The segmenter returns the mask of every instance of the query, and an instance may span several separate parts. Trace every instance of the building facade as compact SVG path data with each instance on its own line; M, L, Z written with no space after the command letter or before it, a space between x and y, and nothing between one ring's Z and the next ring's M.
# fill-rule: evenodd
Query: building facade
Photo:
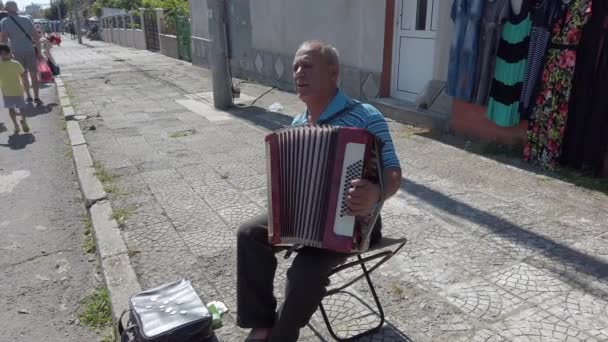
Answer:
M285 90L293 90L291 67L293 56L298 46L305 40L318 39L335 45L340 53L341 69L341 87L351 96L365 100L372 100L380 97L396 99L405 103L418 103L425 98L437 99L442 87L428 87L432 84L441 84L446 80L449 49L449 41L451 37L450 2L442 0L260 0L226 0L226 9L229 16L227 26L230 63L233 76L253 80ZM209 42L208 15L207 0L191 0L193 63L204 66L209 64Z

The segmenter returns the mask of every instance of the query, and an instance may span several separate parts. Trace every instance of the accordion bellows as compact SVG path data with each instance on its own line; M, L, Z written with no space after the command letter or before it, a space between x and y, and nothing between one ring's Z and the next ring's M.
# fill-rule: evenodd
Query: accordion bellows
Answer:
M352 180L362 178L382 185L380 142L365 129L342 127L317 127L301 126L281 129L266 136L266 157L268 182L269 238L271 245L300 245L309 246L347 253L364 251L368 248L370 235L381 208L381 203L369 216L357 217L347 215L346 196Z

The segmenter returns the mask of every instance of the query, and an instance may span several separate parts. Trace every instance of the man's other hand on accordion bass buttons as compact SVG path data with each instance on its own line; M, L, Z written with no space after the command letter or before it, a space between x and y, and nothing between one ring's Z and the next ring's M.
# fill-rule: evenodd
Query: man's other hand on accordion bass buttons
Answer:
M377 204L380 202L381 196L381 192L378 185L364 179L358 179L351 182L351 187L348 191L347 200L347 204L349 208L349 215L354 216L364 216L372 212Z

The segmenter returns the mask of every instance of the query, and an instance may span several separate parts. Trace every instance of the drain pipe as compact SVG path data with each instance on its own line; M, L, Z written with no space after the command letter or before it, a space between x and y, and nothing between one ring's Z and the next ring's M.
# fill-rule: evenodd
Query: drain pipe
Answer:
M209 33L211 39L210 58L214 106L218 109L227 109L233 106L232 81L230 76L227 39L227 27L226 0L207 0L208 11Z

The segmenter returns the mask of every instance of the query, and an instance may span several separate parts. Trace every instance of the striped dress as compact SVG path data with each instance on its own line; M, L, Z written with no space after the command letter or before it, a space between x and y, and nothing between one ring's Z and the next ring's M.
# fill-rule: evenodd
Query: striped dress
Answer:
M510 127L518 125L520 121L519 104L519 100L523 82L529 43L529 36L532 24L528 5L529 1L524 1L524 4L519 14L514 16L504 25L501 40L498 51L493 81L491 87L490 94L490 98L487 109L487 117L497 125L503 127Z
M561 1L549 0L537 0L531 9L532 25L530 36L530 45L528 53L526 69L525 69L523 86L520 98L520 112L524 118L528 118L536 91L544 65L548 44L551 37L551 28L556 19L563 13L563 6Z

